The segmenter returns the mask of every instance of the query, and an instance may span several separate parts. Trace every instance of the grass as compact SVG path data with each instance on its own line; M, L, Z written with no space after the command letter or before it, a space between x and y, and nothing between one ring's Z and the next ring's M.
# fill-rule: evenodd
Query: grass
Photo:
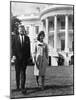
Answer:
M15 88L16 88L15 73L14 66L11 66L11 97L14 98L30 97L34 97L49 96L53 96L66 95L70 95L74 94L73 91L74 93L73 88L73 66L54 66L50 67L52 66L47 66L45 78L45 88L43 92L37 85L35 77L33 74L33 66L27 66L26 77L26 86L25 84L27 91L26 95L24 95L21 93L21 89L20 91L16 91ZM40 78L39 81L40 82L41 82Z

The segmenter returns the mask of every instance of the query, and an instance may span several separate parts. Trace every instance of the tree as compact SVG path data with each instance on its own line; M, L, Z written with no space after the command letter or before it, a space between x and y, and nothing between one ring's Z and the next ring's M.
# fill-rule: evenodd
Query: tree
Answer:
M16 35L18 32L18 27L20 23L21 25L21 20L19 20L16 16L12 16L14 17L11 17L11 32L14 32Z
M12 52L13 48L12 50L13 46L14 36L18 34L18 27L21 23L21 19L20 21L16 16L11 16L11 33L15 33L13 34L15 35L11 34L11 58L13 54L13 50Z

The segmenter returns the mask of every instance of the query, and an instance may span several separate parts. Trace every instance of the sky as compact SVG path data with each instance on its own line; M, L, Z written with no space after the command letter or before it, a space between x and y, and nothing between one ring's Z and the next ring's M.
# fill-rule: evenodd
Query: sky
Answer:
M39 9L38 9L39 7L41 11L43 9L47 6L49 5L47 4L42 4L32 3L28 3L16 2L12 2L11 5L11 11L13 15L13 16L26 15L33 14L34 13L38 14L39 13Z

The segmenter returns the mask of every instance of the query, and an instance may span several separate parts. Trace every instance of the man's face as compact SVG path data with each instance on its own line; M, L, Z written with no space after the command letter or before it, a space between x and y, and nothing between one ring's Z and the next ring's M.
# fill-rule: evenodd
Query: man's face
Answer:
M24 34L23 29L22 27L19 27L19 31L18 29L20 35L23 35Z

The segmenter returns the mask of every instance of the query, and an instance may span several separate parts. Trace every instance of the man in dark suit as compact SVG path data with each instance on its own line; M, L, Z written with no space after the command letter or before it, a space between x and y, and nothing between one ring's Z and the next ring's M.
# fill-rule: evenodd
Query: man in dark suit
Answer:
M16 83L17 89L19 89L20 83L20 74L21 76L21 87L22 93L26 93L25 85L26 79L26 70L28 61L30 57L30 41L28 36L26 36L26 32L25 31L24 26L20 25L18 30L19 32L19 34L17 35L15 35L13 42L12 49L13 47L13 53L15 60L15 64L16 78Z

